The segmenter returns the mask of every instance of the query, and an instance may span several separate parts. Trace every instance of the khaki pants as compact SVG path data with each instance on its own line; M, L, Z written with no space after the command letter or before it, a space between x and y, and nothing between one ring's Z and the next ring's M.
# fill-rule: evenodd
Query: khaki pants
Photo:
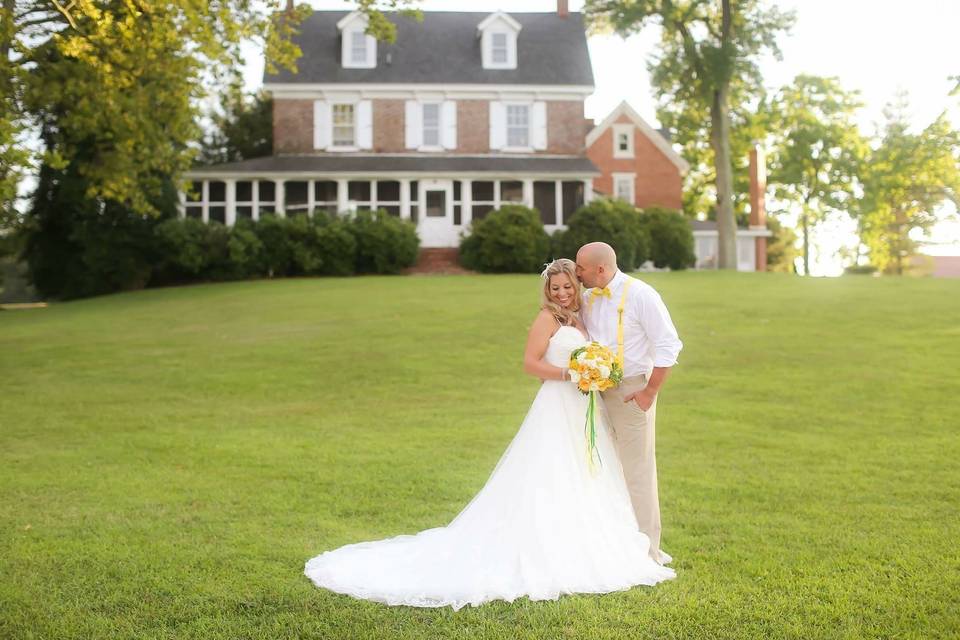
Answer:
M647 383L647 375L626 377L619 386L602 393L606 413L611 426L616 449L622 466L633 507L639 527L650 539L650 556L661 565L670 557L660 552L661 525L659 505L655 453L655 432L656 398L648 411L644 411L632 400L628 403L624 403L624 397L644 388Z

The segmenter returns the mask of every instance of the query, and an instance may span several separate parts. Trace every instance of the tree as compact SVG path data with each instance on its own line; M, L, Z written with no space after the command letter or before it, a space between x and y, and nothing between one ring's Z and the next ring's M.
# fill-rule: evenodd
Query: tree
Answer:
M867 146L854 121L855 112L862 106L855 92L843 91L837 78L798 75L792 83L780 89L769 108L768 126L773 142L769 160L769 175L778 199L792 204L798 209L802 238L804 274L809 275L809 249L811 229L824 220L831 211L850 210L855 195L858 166Z
M797 236L792 228L784 227L777 217L770 216L767 221L767 225L773 235L768 239L766 255L768 272L796 273L795 260L798 255L796 247Z
M202 143L198 158L199 164L217 164L271 155L272 149L272 97L262 90L251 96L244 94L239 84L233 84L224 97L221 110L211 114L213 128L208 131Z
M905 261L915 251L916 243L909 235L914 231L926 232L937 220L936 209L950 200L960 206L960 133L952 128L945 114L941 114L935 121L918 133L910 132L906 111L906 99L902 95L898 102L885 110L886 123L880 143L868 153L861 176L864 192L858 208L858 228L862 242L869 248L870 262L879 269L902 275Z
M638 32L651 23L657 22L662 28L660 52L650 62L653 84L661 101L674 103L691 122L699 122L708 133L715 174L717 220L719 232L719 267L736 269L736 224L733 205L734 178L731 151L731 99L744 100L760 83L758 60L765 52L780 57L776 39L792 25L794 14L782 12L775 7L765 8L763 0L722 0L718 3L708 0L586 0L585 11L595 30L613 29L622 35Z
M52 100L71 105L57 124L74 141L90 142L85 162L77 168L79 178L88 182L84 192L88 197L109 199L143 212L152 212L151 198L160 192L163 175L178 175L190 166L194 152L189 143L198 137L196 123L200 102L223 75L240 66L240 44L254 39L263 45L270 68L280 65L292 69L300 50L289 40L301 20L312 10L307 6L280 12L279 0L263 3L233 0L193 3L164 0L112 1L76 0L68 4L47 0L3 1L0 47L10 88L0 119L0 130L36 127L36 113ZM62 136L47 140L43 161L54 167L65 167L79 151ZM0 166L22 165L23 160L1 143L6 136L0 132Z

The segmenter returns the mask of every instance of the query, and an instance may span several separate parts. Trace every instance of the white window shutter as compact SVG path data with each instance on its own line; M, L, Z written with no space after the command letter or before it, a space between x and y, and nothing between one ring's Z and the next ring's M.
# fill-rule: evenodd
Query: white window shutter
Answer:
M447 149L455 149L457 146L457 105L456 101L449 100L442 103L441 124L443 128L442 135L442 146Z
M405 130L406 148L411 149L418 149L421 145L422 132L421 111L421 106L419 102L415 100L407 100L405 104Z
M322 100L316 100L314 103L314 119L313 123L314 135L314 149L325 149L330 146L332 137L331 132L332 125L330 104Z
M362 100L357 103L357 146L362 149L372 149L372 132L373 128L372 115L372 104L370 100Z
M499 150L506 146L506 111L505 106L502 102L496 101L491 101L489 107L490 111L489 126L489 141L491 150Z
M533 102L532 117L532 140L534 149L543 150L547 148L547 123L546 102L542 101Z

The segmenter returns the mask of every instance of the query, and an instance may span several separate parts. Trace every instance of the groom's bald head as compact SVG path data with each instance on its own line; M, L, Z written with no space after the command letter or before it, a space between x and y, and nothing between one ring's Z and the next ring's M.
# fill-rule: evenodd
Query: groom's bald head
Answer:
M616 254L614 250L609 244L602 242L592 242L581 247L576 256L576 267L577 275L583 284L589 287L605 286L616 272L617 268Z

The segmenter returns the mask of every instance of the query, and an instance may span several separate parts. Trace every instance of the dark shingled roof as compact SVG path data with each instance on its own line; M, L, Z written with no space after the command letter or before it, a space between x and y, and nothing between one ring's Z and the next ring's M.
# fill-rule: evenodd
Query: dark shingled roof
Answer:
M377 42L377 67L372 69L342 68L340 35L336 23L350 12L343 11L316 11L302 24L301 33L293 39L301 47L303 55L297 62L299 74L281 70L274 76L265 71L264 83L401 83L578 85L593 86L594 82L582 14L573 12L563 19L556 13L509 13L522 27L517 40L517 70L483 70L477 27L491 12L423 12L423 23L392 12L385 13L397 26L396 44Z
M217 165L196 167L191 170L190 174L249 173L336 173L340 172L387 173L411 173L426 172L445 174L464 172L473 173L519 174L541 173L548 174L599 175L600 171L585 157L529 157L453 156L395 156L383 154L367 155L302 155L270 156Z

